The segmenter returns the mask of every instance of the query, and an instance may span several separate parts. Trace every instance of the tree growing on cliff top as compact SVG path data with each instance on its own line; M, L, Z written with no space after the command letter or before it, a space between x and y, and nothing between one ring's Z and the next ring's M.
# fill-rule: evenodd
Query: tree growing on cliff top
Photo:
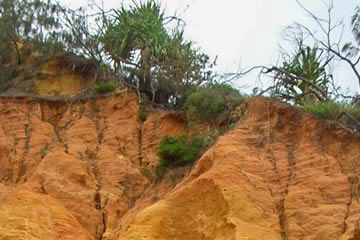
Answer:
M247 70L241 72L227 75L233 79L238 78L254 70L259 70L259 80L264 75L269 76L274 80L272 85L267 88L259 91L258 87L254 89L254 95L262 95L270 92L271 95L293 103L305 103L297 100L304 98L304 93L319 102L335 99L348 99L354 97L344 95L339 91L340 87L335 84L336 79L333 79L332 72L336 66L336 62L341 62L347 65L360 85L360 74L359 70L360 62L360 6L355 7L355 12L351 19L352 27L352 31L356 39L346 43L342 41L345 28L344 21L334 21L333 17L334 5L333 0L324 1L327 12L326 17L322 18L316 15L303 5L301 1L297 0L298 5L308 14L315 26L314 29L308 26L300 23L294 23L284 28L283 32L284 40L288 40L291 44L295 44L295 51L291 52L287 49L281 48L280 53L280 64L276 64L272 66L255 66ZM312 74L309 75L310 68L306 67L305 61L311 60ZM311 75L321 77L320 79L310 77Z
M337 60L346 63L350 68L358 82L360 88L360 73L358 69L360 62L360 54L359 49L360 43L359 39L360 27L360 11L358 5L355 9L355 13L352 17L352 31L357 41L348 42L344 44L342 41L343 35L343 31L346 27L342 21L337 22L333 20L333 16L334 4L333 0L327 0L327 17L324 19L317 16L303 5L299 0L296 0L299 5L310 17L317 26L317 29L311 29L304 25L303 24L295 23L292 27L297 29L301 33L307 34L316 44L330 56L333 56L335 60Z
M81 7L77 9L66 8L57 3L59 10L59 18L62 25L61 35L64 46L64 50L88 58L98 66L102 64L106 63L104 45L102 42L103 36L107 27L108 22L109 12L105 12L102 1L102 6L99 6L92 2L90 2L88 7ZM90 14L89 11L95 12Z
M210 80L210 71L206 68L211 68L211 64L207 55L202 53L194 47L192 42L184 40L182 22L178 17L165 17L164 11L159 3L153 0L149 0L145 2L139 2L133 1L133 5L128 8L124 6L115 11L103 38L103 42L107 53L113 61L116 71L126 71L130 73L130 78L126 79L130 84L138 85L139 90L147 95L154 102L165 104L172 103L176 105L181 104L185 90L188 86Z
M22 55L25 48L30 46L31 50L46 54L57 52L71 52L85 57L91 60L98 66L103 62L104 52L101 40L106 24L106 14L101 7L94 4L90 4L90 8L95 8L99 11L94 14L89 14L88 9L81 7L75 10L62 6L60 3L49 0L2 0L0 3L0 57L2 60L0 63L8 61L9 57L15 54L18 64L23 63Z
M60 33L58 30L61 26L59 19L57 16L59 10L57 5L52 3L50 0L46 1L36 0L1 0L0 5L0 58L4 61L9 58L13 49L15 52L18 65L22 63L21 49L25 41L27 41L35 44L35 47L44 46L53 50L59 50L64 49L60 39Z
M318 102L327 101L329 98L329 86L333 76L327 72L327 68L332 59L325 56L323 56L325 52L317 47L312 47L306 46L301 43L299 43L297 51L291 55L283 55L283 62L281 66L269 69L268 72L273 72L274 86L275 86L273 94L277 97L300 105L311 104Z
M2 0L0 4L0 57L1 63L8 62L10 57L16 56L17 64L22 64L25 49L47 54L59 51L75 53L91 60L97 67L112 64L119 79L129 85L138 89L140 93L147 96L154 103L161 103L162 105L181 106L185 100L187 90L194 85L199 85L212 79L211 67L213 66L208 56L195 47L193 42L184 40L184 22L176 16L166 16L160 3L154 0L135 1L128 7L123 6L119 9L113 9L107 12L93 3L90 3L89 8L96 11L89 14L88 8L70 9L50 0Z

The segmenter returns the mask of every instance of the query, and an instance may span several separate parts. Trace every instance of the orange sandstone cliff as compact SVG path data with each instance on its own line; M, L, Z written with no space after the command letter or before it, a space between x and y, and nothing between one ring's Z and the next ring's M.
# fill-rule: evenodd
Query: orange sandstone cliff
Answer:
M320 120L286 104L262 98L249 99L242 107L242 115L235 128L218 138L217 142L191 167L175 169L162 179L154 180L153 168L158 162L156 147L163 135L178 135L186 131L185 122L175 113L158 110L149 113L145 122L138 120L139 107L134 93L124 91L118 94L69 103L34 100L27 98L0 98L0 239L13 240L17 239L136 240L174 240L300 240L304 239L319 240L339 239L344 240L360 240L360 205L359 201L360 139L359 133L341 127L338 123Z

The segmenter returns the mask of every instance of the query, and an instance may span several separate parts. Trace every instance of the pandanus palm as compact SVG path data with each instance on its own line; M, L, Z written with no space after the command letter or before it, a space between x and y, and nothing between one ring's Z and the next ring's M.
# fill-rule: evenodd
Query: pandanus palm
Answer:
M322 56L323 52L317 47L303 47L299 51L290 62L284 62L283 67L279 69L276 79L279 80L281 85L285 90L281 92L282 97L294 101L299 104L303 104L305 102L310 102L327 99L327 87L331 76L327 74L326 69L331 59L323 60Z
M114 11L114 19L109 25L104 37L104 43L105 47L117 66L121 63L135 66L134 70L137 70L137 75L140 81L140 88L149 89L151 82L151 69L157 58L158 58L166 52L166 41L168 37L167 31L164 27L165 23L164 13L161 9L160 4L151 0L150 1L137 3L138 2L133 1L133 5L128 8L123 6L119 9Z

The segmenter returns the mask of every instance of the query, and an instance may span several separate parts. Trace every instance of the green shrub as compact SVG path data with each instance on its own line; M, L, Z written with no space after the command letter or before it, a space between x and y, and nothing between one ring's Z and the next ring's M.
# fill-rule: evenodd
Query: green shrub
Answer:
M347 110L346 111L351 115L358 121L360 122L360 107L349 107L345 109Z
M322 102L324 103L320 103L309 105L304 105L304 110L317 116L324 119L334 120L338 120L346 126L348 127L355 128L359 128L359 124L360 120L360 107L354 107L350 105L334 102ZM354 119L352 119L348 117L342 117L338 119L343 112L345 112L353 118ZM353 121L356 120L357 122Z
M100 94L113 91L115 90L116 86L113 82L98 82L100 83L96 83L94 87L94 91L96 94Z
M228 114L233 109L237 106L244 102L245 97L240 94L239 91L230 86L226 84L213 84L205 86L197 87L191 91L184 105L185 110L190 118L197 119L206 122L210 122L215 120L223 113Z
M326 119L335 120L344 109L344 106L343 108L342 104L334 102L324 102L322 103L303 105L305 111L313 114L321 118Z
M47 148L47 146L43 146L40 150L41 159L42 158L44 158L46 154Z
M160 143L158 149L158 154L160 157L160 167L175 167L184 166L192 163L196 161L200 154L200 152L204 143L203 138L199 136L190 137L186 134L179 136L165 136Z
M138 112L138 116L140 121L144 122L147 118L147 114L145 109L143 108L145 107L140 107L139 111Z

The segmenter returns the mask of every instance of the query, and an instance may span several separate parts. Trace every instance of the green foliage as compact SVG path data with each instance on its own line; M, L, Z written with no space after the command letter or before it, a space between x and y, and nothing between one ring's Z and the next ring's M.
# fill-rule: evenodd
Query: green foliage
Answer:
M110 23L105 34L103 39L107 50L114 61L119 61L119 58L126 59L130 61L134 60L134 50L140 50L142 59L140 62L148 61L151 59L148 59L151 55L156 56L161 54L165 41L167 35L164 26L164 14L159 3L151 0L144 3L142 2L138 3L134 1L134 6L130 6L128 9L123 6L119 9L115 11L114 19Z
M352 31L354 35L355 39L355 42L349 42L345 43L342 49L342 52L346 53L346 57L350 59L358 56L360 52L360 6L358 6L355 8L355 12L351 19L352 27ZM358 61L357 62L354 66L357 65Z
M158 102L165 103L171 98L171 105L176 105L180 106L185 102L186 93L192 86L196 86L206 82L210 82L212 78L212 73L211 69L215 63L210 63L209 56L203 53L198 49L195 49L192 42L185 41L183 37L183 31L180 31L169 37L166 46L166 52L157 63L158 63L158 68L153 73L154 78L157 80L156 84Z
M39 153L40 151L41 158L44 158L46 154L47 148L47 146L43 146L40 150Z
M350 127L358 128L359 127L360 119L360 107L356 107L346 104L339 103L335 102L321 102L323 103L319 103L310 105L311 104L304 105L304 109L305 111L313 114L321 118L331 120L338 120L347 126ZM339 119L339 118L343 112L344 112L350 115L353 119L351 119L344 117L344 119ZM358 122L359 123L355 123L354 120Z
M357 44L360 45L360 5L355 8L355 12L353 16L352 17L351 21L352 25L352 30L355 37L357 41Z
M75 10L58 5L59 10L59 18L61 19L62 27L59 32L65 51L86 57L99 66L103 63L103 59L105 55L104 45L102 44L102 40L107 23L108 14L104 12L104 10L93 2L88 4L88 8L81 7ZM91 14L89 14L89 10L91 10Z
M140 121L144 122L146 120L147 116L147 114L145 108L142 106L141 106L138 113L138 118L139 116Z
M199 83L210 78L211 72L205 69L212 66L209 62L209 57L193 47L193 43L183 40L183 32L177 23L175 28L167 28L168 24L176 18L164 17L164 11L161 7L160 3L154 0L148 0L139 2L133 1L133 5L128 8L123 6L118 10L116 10L112 20L111 20L102 39L107 53L114 62L116 71L125 71L129 72L129 78L125 80L131 84L138 85L140 90L157 103L176 105L183 99L186 87ZM124 67L120 69L121 62Z
M94 92L97 94L101 94L114 91L116 87L115 83L111 82L99 82L95 84L94 88Z
M186 134L179 136L165 136L160 143L158 149L158 155L160 156L161 160L160 164L160 168L165 167L178 167L187 165L192 163L196 161L200 154L200 152L204 143L202 137L198 136L191 137Z
M294 103L302 105L306 103L314 103L318 101L325 101L328 97L328 86L331 76L327 74L326 69L331 59L326 59L322 57L323 51L317 47L311 47L300 45L298 51L294 54L285 58L283 64L280 68L276 68L276 75L274 76L275 84L277 87L275 91L275 96Z
M340 114L344 109L344 106L343 108L342 104L334 102L321 102L323 103L313 104L307 104L303 106L305 111L313 114L319 117L324 119L335 120Z
M187 113L190 118L196 119L207 122L211 122L219 118L223 114L227 115L237 106L244 102L245 97L240 94L238 90L235 89L229 85L225 84L210 84L212 85L202 86L193 89L190 93L184 105Z
M2 0L0 4L0 90L8 87L7 80L1 68L1 64L17 61L20 65L28 52L38 52L42 54L49 54L59 51L70 52L90 59L100 69L96 69L98 80L105 80L112 76L113 68L105 65L113 62L117 76L124 76L121 80L133 87L138 87L141 93L145 94L147 99L164 105L181 106L186 96L186 92L192 85L199 85L213 77L210 68L214 65L209 62L209 57L194 46L193 42L183 40L183 21L175 17L165 16L164 11L159 2L155 0L134 0L129 7L123 5L118 9L105 12L92 1L87 8L70 9L53 0ZM100 92L109 90L100 86Z
M136 75L140 89L150 91L151 81L151 69L154 65L154 59L159 57L164 53L165 43L167 35L164 25L164 14L161 9L160 4L152 0L148 0L150 1L137 3L136 1L133 1L134 4L127 8L123 6L119 9L115 11L112 21L110 21L103 38L103 43L108 54L115 64L115 69L119 69L120 63L128 64L133 67L128 67L132 75ZM140 58L135 56L139 54Z
M60 37L61 34L57 31L61 27L60 20L56 14L60 11L57 4L53 4L51 1L31 0L24 0L20 1L12 0L4 0L0 2L0 55L2 59L8 59L12 52L13 49L16 53L18 65L22 63L22 58L20 50L22 48L20 43L29 42L33 44L35 48L40 48L46 45L47 51L49 51L51 47L61 48ZM51 42L54 44L49 44Z
M39 52L42 54L50 54L55 52L64 51L73 53L84 56L91 60L98 65L102 62L104 53L103 46L101 40L106 23L106 15L104 12L93 14L89 14L85 8L79 8L75 10L65 7L53 0L2 0L0 3L0 63L7 62L15 56L19 65L23 62L22 48L26 46L31 46L31 50ZM90 8L97 7L94 2L89 4Z
M360 121L360 107L349 107L345 110L347 110L349 114L350 114L356 119L359 121Z

